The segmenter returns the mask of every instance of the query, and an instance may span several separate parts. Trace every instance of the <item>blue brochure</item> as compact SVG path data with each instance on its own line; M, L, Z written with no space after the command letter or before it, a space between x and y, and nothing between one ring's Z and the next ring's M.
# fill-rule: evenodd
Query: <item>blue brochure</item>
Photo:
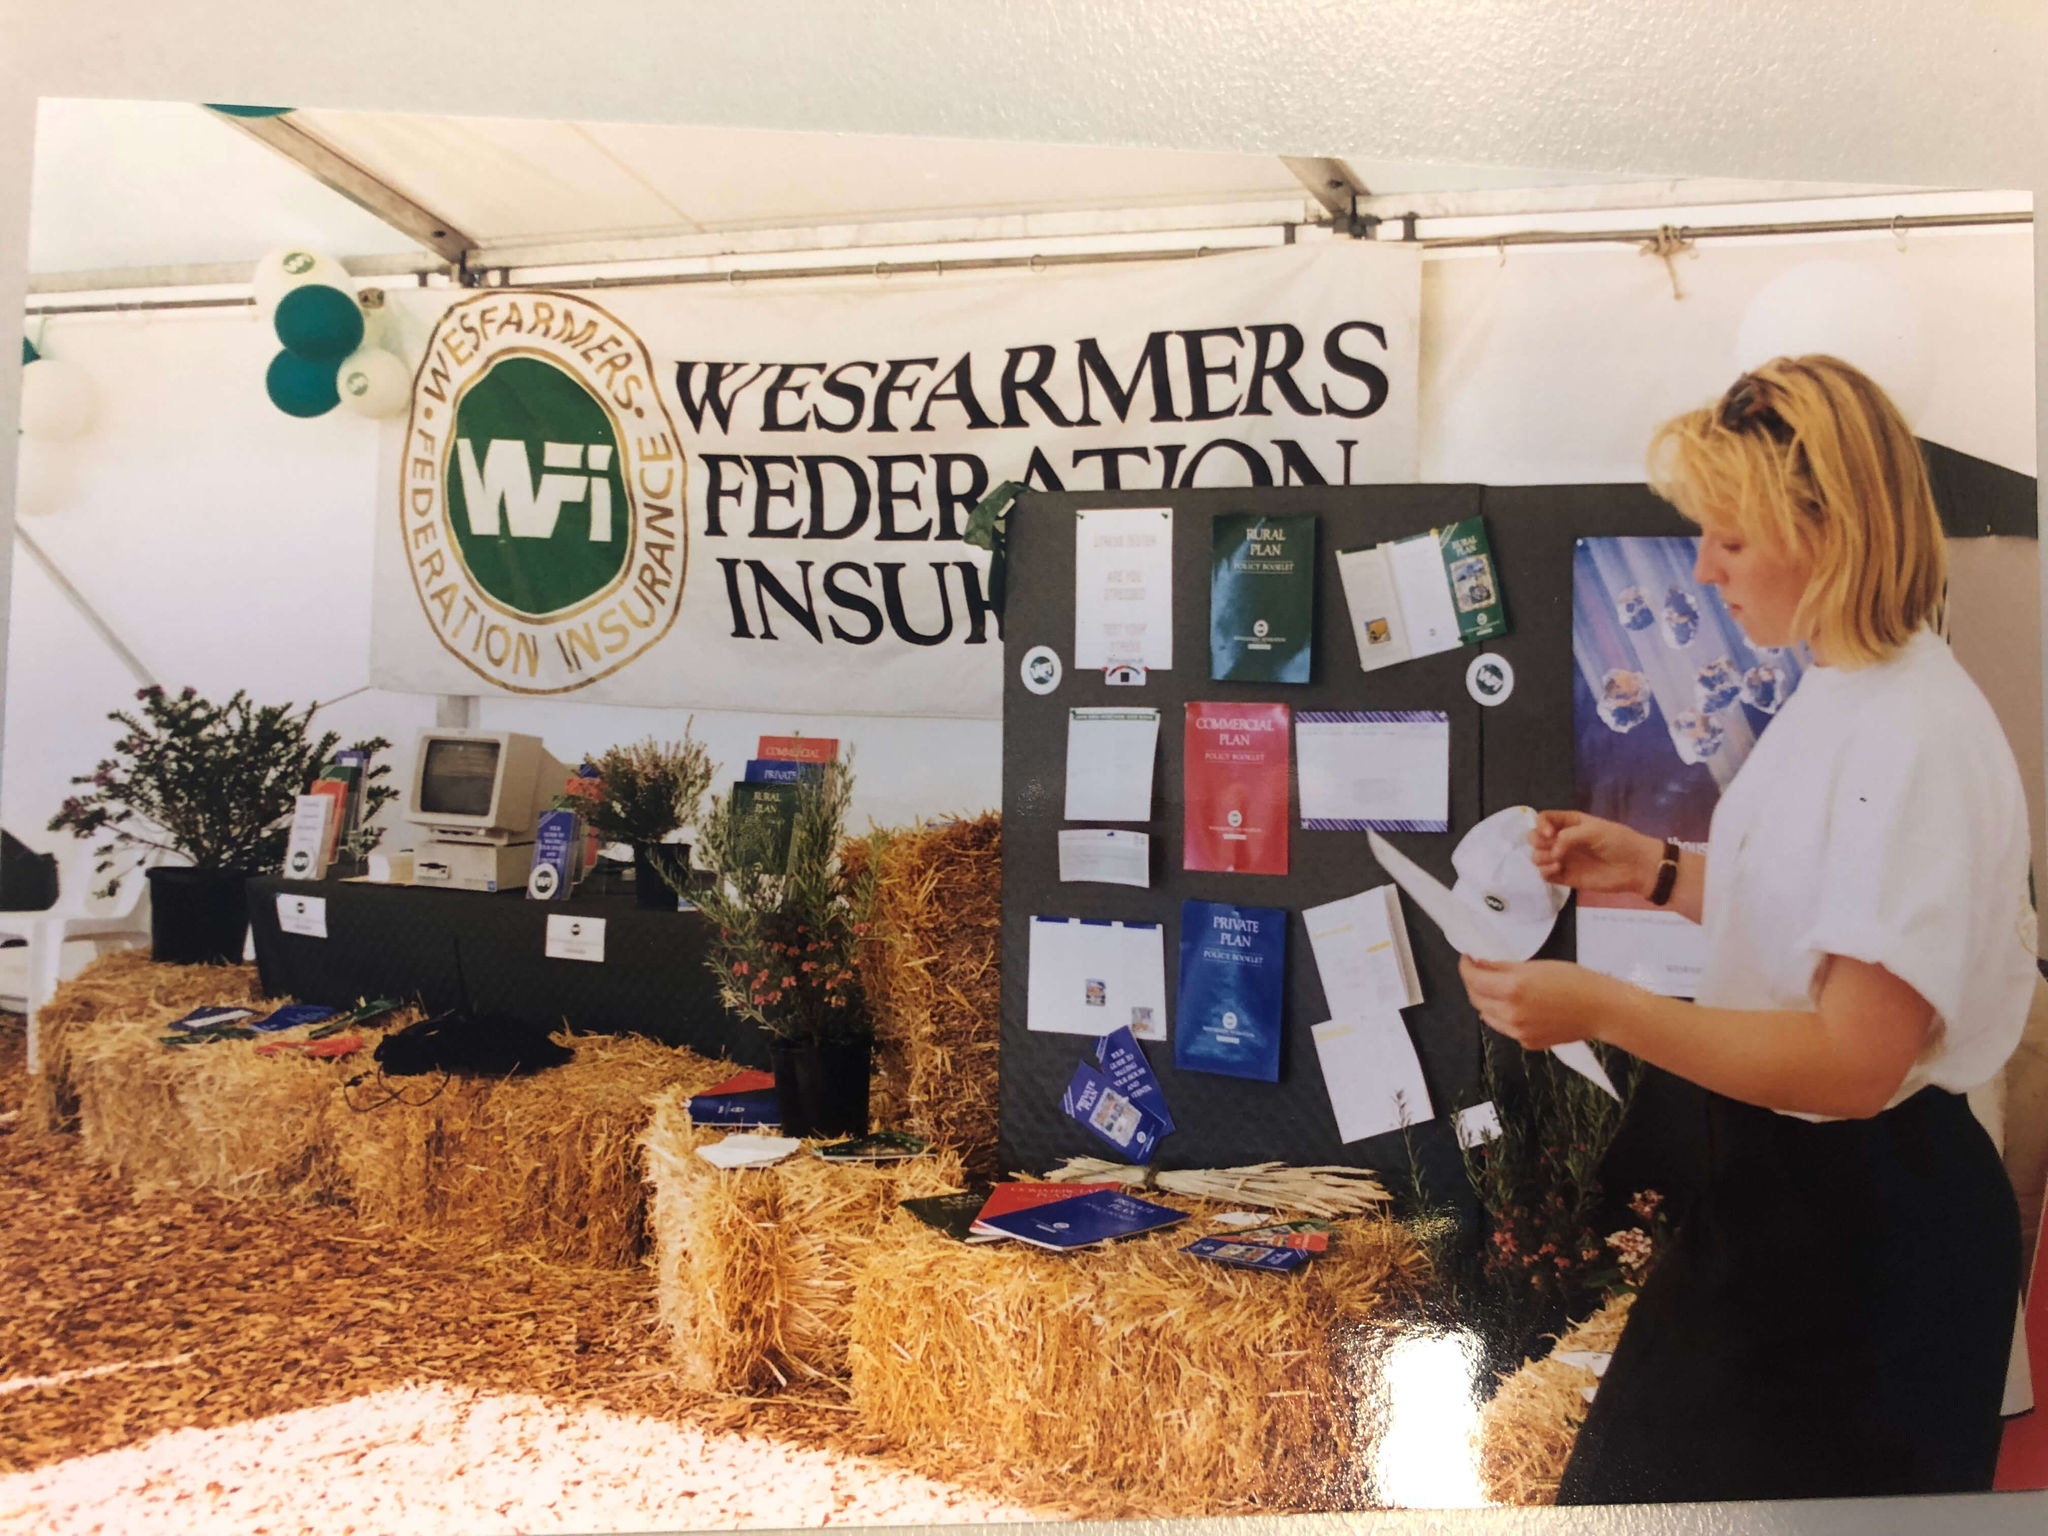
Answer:
M1084 1247L1159 1228L1183 1220L1186 1214L1112 1191L1101 1191L982 1219L981 1225L1035 1246L1061 1251Z
M1301 1268L1310 1262L1311 1254L1298 1249L1276 1248L1224 1238L1203 1238L1185 1247L1182 1251L1203 1259L1233 1267L1286 1272Z
M251 1020L246 1027L261 1033L271 1033L311 1024L322 1023L336 1016L337 1010L328 1006L313 1004L289 1004L280 1007L264 1018Z
M1179 981L1175 1033L1175 1066L1180 1069L1274 1082L1279 1078L1287 912L1282 910L1189 900L1182 903Z
M816 763L802 763L763 759L747 760L743 782L758 783L778 783L795 784L805 780L819 778L823 767Z
M225 1006L200 1007L170 1023L169 1028L185 1031L197 1031L213 1029L237 1024L254 1016L254 1011L245 1007Z
M1135 1164L1149 1163L1159 1139L1171 1129L1155 1112L1119 1091L1105 1076L1084 1063L1078 1066L1062 1098L1062 1111Z
M1130 1027L1121 1027L1096 1041L1096 1064L1116 1091L1157 1117L1162 1123L1162 1134L1170 1133L1176 1128L1160 1086Z

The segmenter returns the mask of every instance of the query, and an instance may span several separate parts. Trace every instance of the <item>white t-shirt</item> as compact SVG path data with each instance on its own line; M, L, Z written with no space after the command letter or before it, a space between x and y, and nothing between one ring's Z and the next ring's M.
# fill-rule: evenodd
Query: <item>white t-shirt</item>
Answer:
M2021 1039L2036 977L2034 917L2028 893L2029 835L2023 785L2012 753L1989 703L1937 634L1923 630L1888 661L1859 669L1812 667L1723 794L1712 822L1702 916L1707 950L1698 999L1704 1005L1748 1009L1814 1008L1825 956L1838 955L1882 966L1914 988L1937 1015L1925 1048L1891 1102L1898 1103L1930 1084L1961 1093L1994 1077Z

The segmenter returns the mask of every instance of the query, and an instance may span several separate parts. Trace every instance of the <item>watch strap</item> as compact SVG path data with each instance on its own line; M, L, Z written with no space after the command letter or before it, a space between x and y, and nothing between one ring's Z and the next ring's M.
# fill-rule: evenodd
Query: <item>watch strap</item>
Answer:
M1664 844L1662 859L1659 866L1655 883L1649 898L1652 904L1659 907L1667 905L1674 890L1679 869L1681 850L1677 841L1667 839Z

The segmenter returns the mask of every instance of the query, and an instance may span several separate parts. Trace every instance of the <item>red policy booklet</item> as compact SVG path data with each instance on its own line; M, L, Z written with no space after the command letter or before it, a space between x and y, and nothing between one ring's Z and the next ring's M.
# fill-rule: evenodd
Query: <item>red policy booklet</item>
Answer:
M1283 875L1288 872L1288 767L1289 711L1287 705L1199 702L1186 704L1184 755L1185 822L1183 867L1187 870Z

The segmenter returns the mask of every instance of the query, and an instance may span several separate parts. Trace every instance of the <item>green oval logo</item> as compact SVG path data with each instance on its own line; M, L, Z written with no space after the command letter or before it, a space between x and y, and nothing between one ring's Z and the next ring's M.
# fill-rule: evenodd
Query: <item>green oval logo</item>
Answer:
M581 381L544 358L516 355L501 357L479 376L459 400L446 477L451 518L464 563L477 584L497 602L527 618L540 618L575 608L610 586L626 565L632 540L616 433L608 411Z
M538 290L519 293L480 292L451 304L437 323L414 381L412 409L400 464L400 537L423 614L442 647L493 686L520 693L560 694L586 687L630 665L664 639L679 614L687 567L686 460L644 344L614 317L578 296Z

